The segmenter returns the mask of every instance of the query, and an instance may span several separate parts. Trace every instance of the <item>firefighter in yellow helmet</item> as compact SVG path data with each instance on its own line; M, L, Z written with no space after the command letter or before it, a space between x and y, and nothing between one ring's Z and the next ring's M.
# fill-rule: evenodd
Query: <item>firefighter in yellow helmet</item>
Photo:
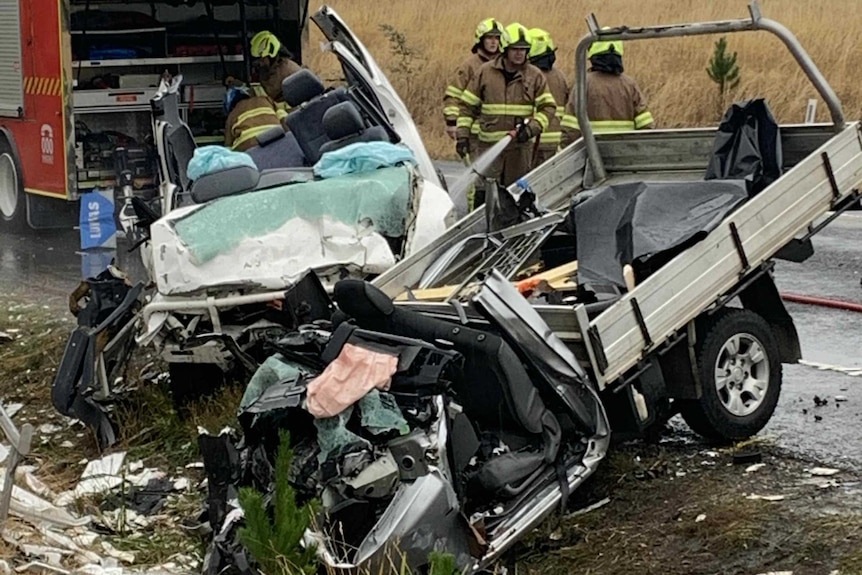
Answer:
M587 115L594 132L626 131L650 128L654 122L653 116L647 107L646 99L635 80L624 73L622 58L623 54L623 41L596 41L590 47L587 54L590 61L590 68L587 74L586 96L587 100ZM578 139L581 135L575 111L577 106L575 89L572 88L562 123L563 147Z
M531 45L529 56L530 63L539 68L544 75L551 93L557 105L555 115L550 119L548 128L541 133L535 157L532 162L533 168L545 162L559 151L562 139L561 123L565 110L565 105L569 92L569 87L565 76L559 69L554 67L556 55L556 47L549 33L543 29L534 28L529 30Z
M500 38L504 27L495 18L487 18L478 24L474 33L474 44L471 50L472 54L459 65L446 89L443 101L444 107L443 111L447 134L450 138L455 139L457 129L456 125L458 119L461 93L478 70L481 65L497 56L500 51Z
M542 71L528 62L530 46L528 30L517 22L506 27L501 38L503 53L487 63L483 64L462 93L457 135L456 152L462 157L471 152L471 128L477 123L478 154L482 153L513 131L516 138L496 160L486 174L506 187L528 172L531 166L532 141L548 128L550 120L556 113L556 105ZM477 198L476 206L481 205L481 198Z
M234 99L234 103L229 107L225 133L225 145L241 152L257 145L256 137L274 126L278 126L287 115L289 108L284 101L281 87L283 80L300 69L299 65L291 59L292 55L274 34L268 31L261 31L252 38L250 54L253 59L252 65L261 83L252 85L247 97Z

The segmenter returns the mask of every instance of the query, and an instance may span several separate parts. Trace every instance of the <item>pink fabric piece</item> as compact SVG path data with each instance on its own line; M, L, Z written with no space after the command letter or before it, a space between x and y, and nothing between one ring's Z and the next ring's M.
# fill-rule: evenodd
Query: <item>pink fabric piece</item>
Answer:
M391 382L391 377L397 369L398 357L393 355L375 352L350 344L345 344L336 359L328 365L322 373L308 384L307 393L307 410L316 418L327 418L337 415L366 395L371 389L388 390Z

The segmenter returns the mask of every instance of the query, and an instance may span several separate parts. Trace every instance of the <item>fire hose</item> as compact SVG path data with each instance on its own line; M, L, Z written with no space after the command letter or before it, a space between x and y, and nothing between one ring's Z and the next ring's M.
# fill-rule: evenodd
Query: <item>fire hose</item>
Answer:
M803 295L788 293L781 293L780 297L785 301L796 303L826 307L862 313L862 304L832 299Z

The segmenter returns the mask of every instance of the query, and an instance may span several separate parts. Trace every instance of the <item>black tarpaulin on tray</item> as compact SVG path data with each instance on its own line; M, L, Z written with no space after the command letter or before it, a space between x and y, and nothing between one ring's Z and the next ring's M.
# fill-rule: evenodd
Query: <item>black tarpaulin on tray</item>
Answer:
M704 237L729 213L747 199L746 184L741 180L714 180L689 182L639 182L610 185L598 190L592 198L574 207L578 263L578 282L582 285L596 284L625 287L622 271L624 264L633 264L637 280L641 281L677 254Z

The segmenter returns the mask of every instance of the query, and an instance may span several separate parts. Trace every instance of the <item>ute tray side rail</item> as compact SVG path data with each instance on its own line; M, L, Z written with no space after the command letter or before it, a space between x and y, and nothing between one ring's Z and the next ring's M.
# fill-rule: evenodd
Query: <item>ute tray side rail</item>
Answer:
M600 184L607 176L587 115L585 102L586 52L592 42L598 40L636 40L748 31L768 31L778 36L789 49L828 106L833 120L835 135L730 215L704 239L680 254L595 318L589 319L583 304L575 308L577 322L600 390L614 383L698 316L713 307L726 303L728 295L752 272L763 266L799 234L808 231L806 238L820 230L831 218L812 229L813 222L832 211L840 212L859 199L858 187L862 179L862 135L859 122L845 123L840 102L814 63L790 31L780 24L762 17L756 0L749 5L750 19L639 28L600 28L593 14L588 19L589 33L580 40L576 52L578 103L577 114L593 178Z

